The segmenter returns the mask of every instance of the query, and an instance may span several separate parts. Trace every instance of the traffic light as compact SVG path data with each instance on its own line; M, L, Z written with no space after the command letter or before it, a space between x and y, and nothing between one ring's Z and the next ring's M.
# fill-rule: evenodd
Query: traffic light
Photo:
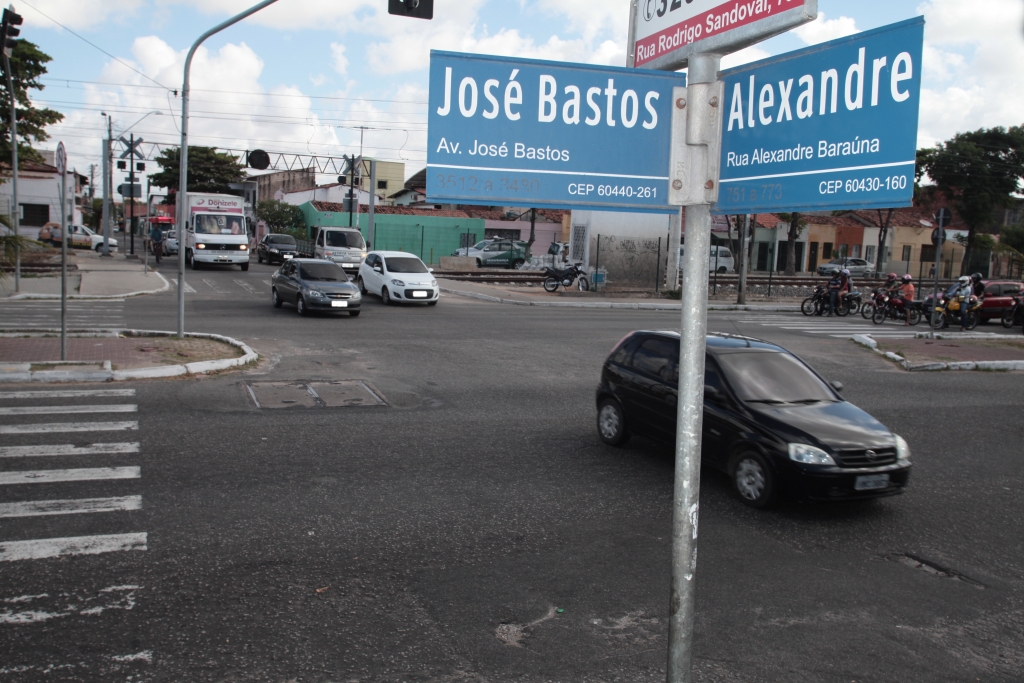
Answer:
M3 50L7 57L11 56L14 48L18 42L14 39L20 34L20 28L15 28L23 23L23 19L21 15L16 14L13 10L8 8L3 10L2 21L0 25L0 42L2 42Z
M433 16L433 0L388 0L388 10L389 14L430 20Z

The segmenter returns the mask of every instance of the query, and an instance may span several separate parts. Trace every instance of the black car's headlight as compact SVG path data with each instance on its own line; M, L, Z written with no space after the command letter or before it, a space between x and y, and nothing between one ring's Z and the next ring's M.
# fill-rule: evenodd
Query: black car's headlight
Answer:
M911 456L909 446L905 440L898 435L894 435L896 443L897 455L898 460L908 460Z
M797 443L789 443L788 448L789 458L794 461L804 464L821 465L830 465L834 466L836 463L828 453L821 449L807 444Z
M273 248L269 250L270 252L275 254L279 253L279 249Z

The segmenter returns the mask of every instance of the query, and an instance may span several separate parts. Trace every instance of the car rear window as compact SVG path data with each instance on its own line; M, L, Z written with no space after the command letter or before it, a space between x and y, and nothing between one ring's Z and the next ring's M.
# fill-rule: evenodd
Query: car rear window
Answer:
M343 268L335 264L329 263L303 263L300 267L300 276L303 280L332 281L347 282L348 278Z
M740 399L747 402L772 404L779 403L808 403L820 401L836 401L833 392L797 358L787 353L777 352L753 352L722 353L718 359L731 385Z
M672 341L655 337L651 337L642 342L633 354L632 366L638 370L663 379L669 379L670 368L673 364L673 357L678 355L678 344Z

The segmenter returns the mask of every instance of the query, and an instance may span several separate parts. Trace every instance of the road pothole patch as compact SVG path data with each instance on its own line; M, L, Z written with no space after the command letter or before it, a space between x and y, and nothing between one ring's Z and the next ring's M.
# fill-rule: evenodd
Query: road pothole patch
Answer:
M983 590L987 587L985 585L952 569L941 567L933 563L911 555L900 554L887 555L887 559L924 572L934 577L948 579L963 582L976 588Z
M497 626L494 632L497 639L505 645L512 647L522 647L524 639L528 636L531 629L536 626L555 617L558 613L559 609L555 607L550 607L547 613L542 617L526 624L507 623L502 623Z
M315 381L298 380L294 381L262 382L251 382L244 385L251 399L257 408L266 409L299 408L327 408L373 406L388 406L388 402L381 392L366 380L327 380Z

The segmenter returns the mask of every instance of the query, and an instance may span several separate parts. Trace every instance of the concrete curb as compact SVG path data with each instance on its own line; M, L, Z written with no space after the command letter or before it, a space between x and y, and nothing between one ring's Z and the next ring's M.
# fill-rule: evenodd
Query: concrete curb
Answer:
M528 301L502 298L474 292L468 292L440 287L441 292L486 301L512 305L546 307L598 309L655 310L669 310L674 311L682 309L680 303L603 302L539 301ZM750 305L708 304L708 310L723 311L748 311L791 312L800 310L798 305Z
M111 300L128 298L145 295L166 292L170 287L170 283L162 274L155 270L151 271L163 281L163 286L159 288L150 290L145 290L113 295L86 295L76 294L67 296L67 300ZM4 298L9 301L14 300L61 300L61 295L45 294L29 294L17 294Z
M206 333L185 333L187 337L214 339L241 349L244 354L240 357L190 363L124 370L112 370L109 361L104 361L102 371L75 371L70 369L30 371L31 363L9 364L11 371L0 370L0 383L29 382L72 382L117 381L164 378L185 375L200 375L243 366L257 361L259 356L251 347L235 339L221 335ZM177 332L127 329L113 329L100 332L93 330L81 330L87 336L173 337ZM60 329L33 329L24 331L8 331L2 336L11 337L60 333ZM56 365L71 366L87 363L76 361L52 363Z
M853 341L898 364L904 369L911 372L930 371L969 371L973 370L984 371L1011 371L1024 370L1024 360L1002 361L969 361L948 363L936 362L912 364L904 358L892 352L883 352L877 348L877 342L869 336L857 334L850 337ZM986 339L997 335L983 334L983 336L967 337L960 335L951 338L961 339L968 338L981 338ZM927 338L927 333L918 333L915 338ZM936 338L943 338L937 334Z

